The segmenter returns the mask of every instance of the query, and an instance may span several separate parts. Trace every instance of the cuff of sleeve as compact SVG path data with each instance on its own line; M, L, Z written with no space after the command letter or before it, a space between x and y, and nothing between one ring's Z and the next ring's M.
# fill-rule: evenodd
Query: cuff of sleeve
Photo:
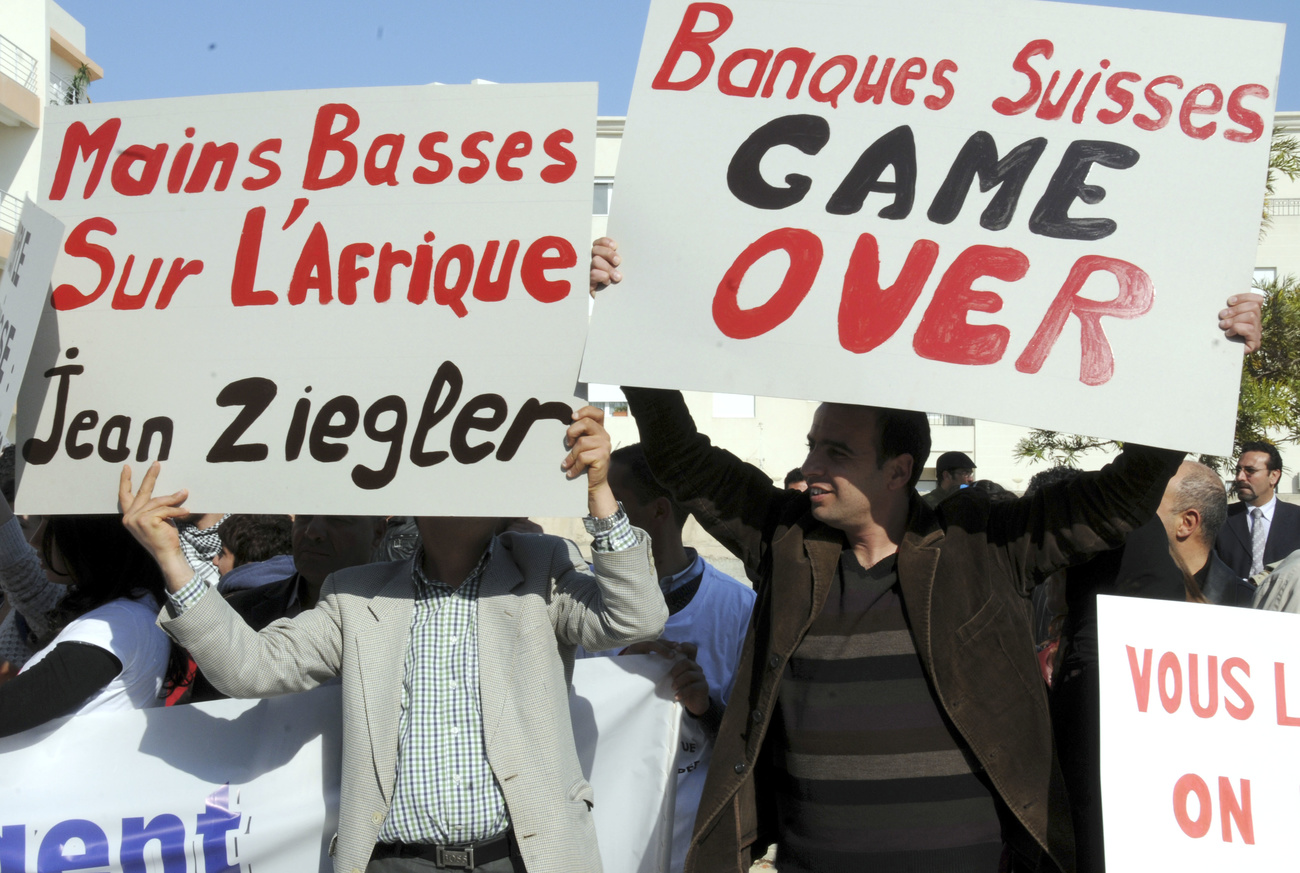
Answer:
M197 574L177 592L169 592L168 599L178 615L195 606L209 587L201 576Z
M617 512L605 518L599 518L589 515L583 519L585 529L593 538L592 550L601 552L620 551L630 548L636 544L637 538L620 502Z
M710 698L709 707L702 715L696 716L687 709L686 712L688 716L697 720L711 739L716 739L719 733L721 724L725 709L718 701Z
M220 574L213 561L201 561L196 567L192 562L191 565L195 572L195 578L202 581L206 586L215 587L219 582L220 578Z

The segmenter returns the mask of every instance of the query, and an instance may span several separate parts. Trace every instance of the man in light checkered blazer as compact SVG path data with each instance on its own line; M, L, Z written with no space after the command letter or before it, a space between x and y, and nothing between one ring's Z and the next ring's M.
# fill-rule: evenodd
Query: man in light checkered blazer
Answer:
M331 845L336 873L389 873L456 868L492 873L601 871L591 810L594 799L578 764L568 712L568 688L575 645L598 651L658 637L667 615L644 532L631 528L606 483L610 445L599 409L583 407L567 431L566 476L587 475L594 575L572 542L540 534L503 533L506 519L420 518L421 547L412 560L350 568L327 577L317 607L254 632L192 572L182 553L171 519L184 515L185 491L154 498L155 464L134 492L129 467L123 470L120 498L126 526L151 551L164 571L170 595L159 624L191 654L215 686L232 697L261 697L303 691L341 675L343 696L343 759L338 833Z

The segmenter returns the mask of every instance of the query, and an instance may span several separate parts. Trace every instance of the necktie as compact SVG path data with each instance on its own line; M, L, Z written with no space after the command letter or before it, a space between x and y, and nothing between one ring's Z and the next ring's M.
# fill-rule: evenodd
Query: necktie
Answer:
M1251 564L1250 575L1253 576L1263 571L1263 560L1266 535L1262 521L1262 508L1256 507L1251 510L1252 523L1251 536Z

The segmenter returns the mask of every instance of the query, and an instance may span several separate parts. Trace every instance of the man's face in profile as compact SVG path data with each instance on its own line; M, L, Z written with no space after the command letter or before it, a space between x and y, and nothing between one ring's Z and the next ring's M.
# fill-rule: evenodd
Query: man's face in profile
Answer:
M1270 471L1268 467L1269 455L1265 452L1252 451L1243 453L1239 459L1233 484L1233 490L1242 502L1254 505L1262 505L1272 498L1275 485L1281 475L1280 471Z
M368 563L381 531L375 519L368 516L295 515L292 533L293 556L296 569L305 578L314 584L321 584L327 576L339 570Z
M970 468L959 468L946 471L943 475L944 481L940 483L940 487L948 489L954 489L973 484L975 480L974 470Z

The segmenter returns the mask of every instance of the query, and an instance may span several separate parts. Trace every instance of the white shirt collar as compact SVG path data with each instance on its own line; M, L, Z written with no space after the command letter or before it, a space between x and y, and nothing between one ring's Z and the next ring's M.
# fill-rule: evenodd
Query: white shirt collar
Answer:
M1254 509L1258 508L1262 510L1262 519L1267 522L1271 522L1278 499L1277 495L1275 491L1271 500L1259 507L1250 506L1247 513L1253 516Z

